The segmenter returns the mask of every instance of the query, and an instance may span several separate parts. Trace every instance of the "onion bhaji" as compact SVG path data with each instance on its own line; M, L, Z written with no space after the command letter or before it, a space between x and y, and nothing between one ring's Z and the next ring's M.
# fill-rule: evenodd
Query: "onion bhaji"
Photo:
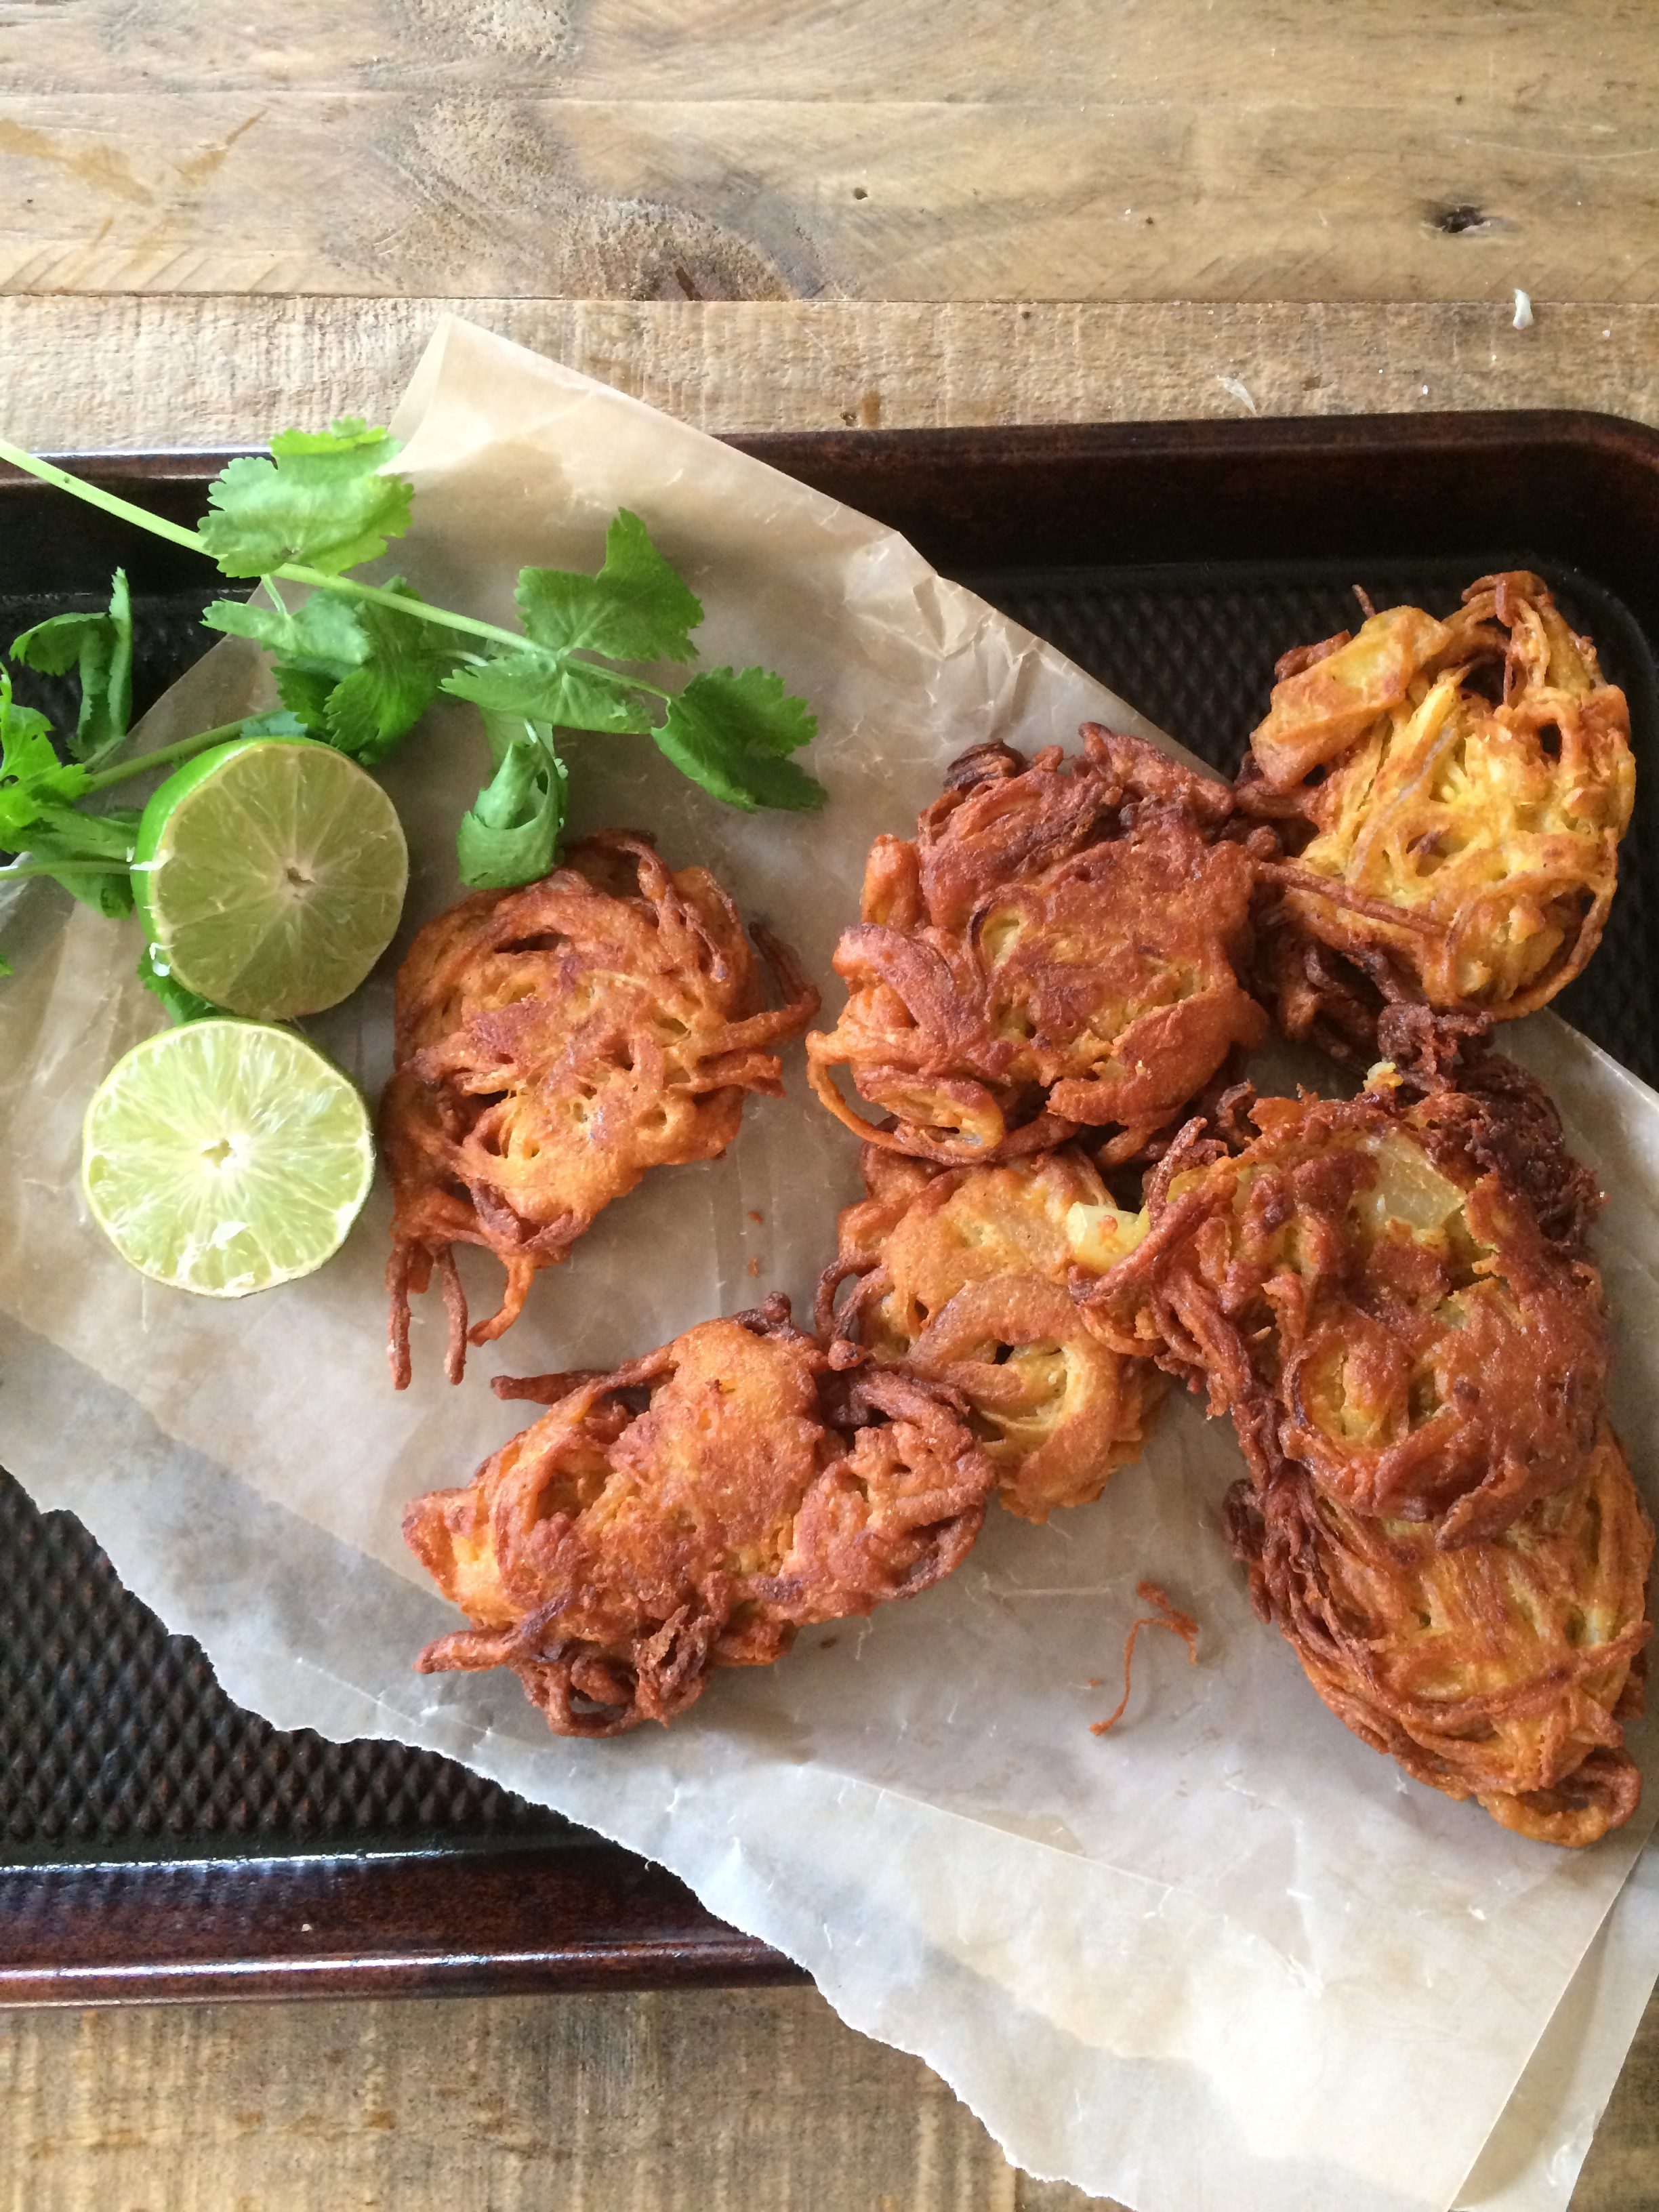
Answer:
M422 1672L510 1667L559 1735L605 1737L683 1712L701 1693L712 1667L768 1664L785 1654L799 1626L856 1614L928 1588L961 1562L980 1529L995 1473L946 1391L898 1367L838 1370L823 1348L789 1324L787 1301L775 1297L756 1312L703 1323L615 1373L552 1376L497 1389L550 1402L550 1409L483 1464L468 1486L419 1498L405 1516L404 1537L440 1586L474 1624L432 1644L416 1662Z
M820 1002L786 946L758 927L752 933L784 1000L772 1011L733 902L705 869L669 871L645 837L611 832L579 844L556 872L520 890L477 893L427 925L415 939L397 981L394 1072L382 1101L380 1133L394 1194L390 1354L398 1388L410 1380L410 1300L439 1268L451 1321L447 1373L459 1382L467 1346L496 1339L518 1316L535 1273L562 1260L605 1206L631 1190L651 1167L715 1158L737 1135L746 1093L782 1094L777 1046L803 1032ZM471 1328L453 1249L459 1242L483 1245L501 1260L507 1279L500 1311Z
M1115 1468L1137 1455L1164 1379L1150 1359L1120 1355L1088 1329L1066 1287L1073 1267L1126 1252L1140 1218L1116 1212L1094 1167L1073 1147L991 1167L940 1170L866 1146L863 1162L867 1198L840 1214L838 1256L819 1288L819 1330L836 1358L845 1344L860 1346L880 1365L902 1364L958 1395L995 1469L1003 1504L1022 1518L1042 1522L1054 1509L1095 1500ZM836 1312L837 1293L850 1279L854 1287Z
M1233 810L1226 787L1184 769L1145 742L1087 725L1079 757L1048 747L1031 761L1006 745L980 746L955 763L945 793L922 814L915 841L879 837L867 860L860 924L843 933L834 960L850 992L836 1029L807 1038L811 1081L828 1108L872 1144L946 1165L981 1165L1051 1148L1084 1129L1101 1133L1108 1163L1132 1158L1212 1080L1233 1048L1259 1043L1267 1020L1237 977L1249 949L1254 862L1240 843L1218 840ZM872 1127L842 1097L833 1071L845 1062L861 1097L891 1120Z
M1583 1245L1595 1188L1566 1155L1552 1107L1517 1070L1501 1063L1508 1089L1436 1091L1404 1103L1402 1079L1386 1066L1355 1100L1260 1098L1249 1107L1255 1137L1226 1115L1234 1146L1191 1123L1149 1180L1147 1233L1124 1261L1073 1292L1115 1348L1149 1352L1232 1417L1254 1479L1266 1483L1285 1460L1301 1463L1320 1492L1353 1513L1431 1522L1440 1547L1494 1536L1534 1502L1579 1480L1601 1420L1609 1344L1600 1277Z
M1603 1423L1575 1481L1536 1499L1494 1536L1443 1549L1433 1523L1354 1514L1300 1468L1285 1464L1266 1485L1240 1482L1228 1498L1229 1526L1259 1613L1281 1628L1320 1697L1351 1730L1422 1781L1456 1798L1474 1797L1500 1824L1534 1838L1570 1846L1590 1844L1628 1818L1640 1797L1640 1774L1623 1747L1623 1723L1641 1711L1649 1624L1645 1595L1654 1534L1616 1437Z
M1242 816L1277 828L1286 857L1265 862L1260 981L1289 1036L1312 1038L1346 1057L1368 1058L1379 1007L1400 1000L1508 1019L1541 1006L1582 969L1600 939L1616 884L1618 845L1631 820L1635 781L1626 696L1602 679L1593 644L1571 632L1539 577L1516 571L1479 579L1445 622L1409 605L1370 614L1356 635L1346 632L1282 658L1269 714L1255 732L1236 791Z
M1415 1007L1383 1017L1401 1060L1374 1070L1370 1089L1352 1101L1229 1098L1211 1135L1196 1120L1182 1132L1149 1180L1145 1235L1107 1275L1073 1278L1073 1295L1115 1348L1148 1352L1233 1417L1249 1472L1228 1498L1229 1528L1259 1613L1281 1628L1325 1703L1363 1739L1453 1797L1474 1796L1500 1823L1544 1841L1584 1844L1630 1816L1640 1791L1621 1724L1640 1708L1653 1534L1604 1409L1608 1339L1600 1280L1584 1243L1599 1194L1564 1147L1559 1120L1543 1091L1510 1062L1450 1052L1444 1024Z

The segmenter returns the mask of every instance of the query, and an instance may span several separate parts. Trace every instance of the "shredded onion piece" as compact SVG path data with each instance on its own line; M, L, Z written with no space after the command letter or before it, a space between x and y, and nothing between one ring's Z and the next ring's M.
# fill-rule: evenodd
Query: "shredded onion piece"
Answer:
M1136 1617L1127 1631L1124 1649L1124 1689L1121 1699L1109 1717L1091 1725L1091 1733L1098 1736L1109 1733L1125 1712L1131 1692L1133 1655L1139 1632L1146 1627L1162 1628L1179 1638L1187 1646L1189 1664L1196 1664L1199 1626L1194 1618L1175 1605L1160 1586L1145 1578L1137 1583L1136 1596L1143 1602L1157 1608L1156 1612Z

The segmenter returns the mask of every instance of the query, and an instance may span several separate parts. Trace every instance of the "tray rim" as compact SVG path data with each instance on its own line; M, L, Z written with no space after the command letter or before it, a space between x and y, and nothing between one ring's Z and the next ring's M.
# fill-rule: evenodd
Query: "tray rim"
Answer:
M1005 444L1016 455L1042 445L1080 443L1103 450L1153 451L1169 442L1189 450L1218 449L1370 453L1378 446L1511 445L1520 435L1554 444L1637 445L1659 463L1659 427L1607 410L1565 408L1421 410L1328 415L1170 417L1133 420L791 430L745 429L708 434L741 450L790 454L829 450L866 459L908 448L946 453L961 446L983 459ZM103 473L191 479L214 474L228 459L265 450L258 446L180 447L43 449L40 457L94 479ZM44 495L52 489L12 464L0 460L0 486L33 487Z
M217 1858L26 1867L0 1875L0 2007L318 1997L555 1993L695 1985L746 1986L803 1982L803 1972L768 1946L720 1923L662 1868L600 1841L552 1847Z
M389 1995L495 1994L780 1984L804 1981L804 1972L770 1947L721 1923L666 1870L606 1842L511 1844L495 1838L477 1847L46 1862L0 1868L0 2006L70 2005ZM867 472L908 459L994 470L1073 462L1274 461L1492 455L1519 447L1634 468L1632 503L1659 512L1659 428L1607 412L1560 409L729 434L721 440L793 475L827 463ZM51 453L58 464L102 483L204 483L242 448L178 448ZM26 472L0 462L0 498L59 496Z

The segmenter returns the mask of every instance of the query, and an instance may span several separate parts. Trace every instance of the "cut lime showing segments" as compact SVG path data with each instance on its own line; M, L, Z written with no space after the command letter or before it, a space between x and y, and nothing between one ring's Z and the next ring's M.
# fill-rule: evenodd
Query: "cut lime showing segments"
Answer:
M240 1297L313 1272L340 1247L373 1182L374 1155L368 1113L355 1085L317 1050L293 1032L239 1020L205 1019L151 1036L129 1051L106 1077L89 1105L83 1128L82 1183L94 1216L124 1258L147 1276L172 1286L222 1298Z
M158 961L187 989L232 1012L264 1020L288 1019L337 1005L365 979L396 930L407 884L407 849L395 809L380 786L357 765L329 746L306 739L249 738L216 747L175 772L161 785L144 808L135 848L134 892Z

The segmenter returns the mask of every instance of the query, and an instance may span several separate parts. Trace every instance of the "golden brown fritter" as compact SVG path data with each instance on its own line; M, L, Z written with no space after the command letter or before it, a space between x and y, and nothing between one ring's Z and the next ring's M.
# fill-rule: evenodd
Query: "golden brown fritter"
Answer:
M1083 756L1068 760L1049 747L1030 762L1006 745L980 747L957 762L945 792L921 816L915 842L880 837L867 860L860 924L843 934L834 961L850 993L835 1030L808 1037L809 1069L821 1099L838 1117L875 1145L948 1165L997 1163L1054 1146L1085 1128L1102 1133L1107 1160L1129 1159L1203 1091L1234 1048L1260 1042L1267 1020L1234 973L1248 951L1253 862L1238 844L1215 842L1232 808L1227 792L1139 740L1086 726ZM842 1097L833 1070L844 1062L863 1098L894 1119L878 1128L866 1124Z
M1183 1130L1148 1182L1146 1232L1124 1260L1097 1279L1073 1277L1073 1295L1115 1348L1148 1352L1233 1417L1249 1472L1228 1498L1229 1527L1258 1611L1287 1636L1321 1698L1363 1739L1451 1796L1474 1796L1500 1823L1541 1840L1584 1844L1628 1818L1640 1793L1621 1723L1639 1709L1653 1534L1604 1409L1608 1345L1600 1281L1584 1244L1598 1194L1565 1149L1559 1120L1542 1090L1512 1065L1468 1047L1470 1034L1413 1007L1384 1014L1382 1032L1399 1054L1353 1101L1228 1098L1210 1135L1198 1121Z
M1571 631L1538 576L1520 571L1478 580L1445 623L1407 605L1371 615L1360 628L1284 657L1268 716L1255 732L1237 792L1242 813L1279 826L1289 858L1262 871L1275 891L1263 915L1261 978L1288 1034L1365 1057L1380 1006L1410 1000L1443 1010L1510 1018L1541 1006L1582 969L1601 937L1617 880L1617 847L1631 819L1635 780L1625 695L1602 680L1592 643Z
M1583 1248L1587 1181L1566 1157L1549 1103L1511 1068L1507 1090L1437 1092L1407 1104L1399 1077L1382 1069L1375 1087L1352 1101L1261 1098L1248 1108L1258 1136L1229 1121L1236 1149L1190 1124L1150 1181L1145 1240L1108 1275L1074 1286L1085 1311L1115 1348L1149 1352L1232 1416L1255 1480L1267 1483L1285 1460L1302 1463L1322 1492L1352 1512L1434 1522L1434 1540L1445 1547L1498 1533L1535 1501L1578 1480L1601 1423L1609 1344L1600 1278ZM1524 1178L1512 1164L1518 1135L1532 1156Z
M1284 1465L1266 1485L1240 1482L1229 1497L1228 1523L1259 1613L1281 1628L1323 1702L1354 1732L1419 1779L1457 1799L1474 1796L1501 1825L1537 1839L1570 1845L1589 1844L1630 1817L1640 1796L1640 1775L1623 1747L1623 1723L1640 1712L1650 1625L1645 1595L1654 1534L1615 1436L1603 1423L1577 1480L1534 1501L1493 1537L1443 1549L1434 1522L1372 1518L1351 1512L1297 1468Z
M520 890L476 893L425 927L416 938L397 980L396 1069L382 1099L380 1135L394 1193L390 1358L398 1388L409 1381L409 1300L439 1267L450 1313L449 1376L459 1380L466 1345L494 1340L517 1318L536 1271L561 1261L604 1206L632 1189L651 1167L715 1158L738 1133L746 1092L782 1095L777 1046L804 1031L819 1001L787 949L758 927L753 933L785 1002L772 1011L732 902L703 868L669 872L646 838L615 832L586 840L555 873ZM507 1279L501 1310L470 1329L452 1247L459 1242L483 1245L502 1260Z
M712 1667L768 1664L787 1652L799 1626L856 1614L928 1588L961 1562L978 1533L995 1474L947 1394L900 1369L836 1372L822 1347L789 1325L787 1301L775 1297L757 1312L700 1324L656 1352L611 1374L550 1376L501 1391L553 1400L551 1409L483 1464L468 1486L418 1498L404 1517L405 1539L444 1591L475 1624L429 1646L416 1662L422 1672L510 1667L559 1735L606 1736L684 1711L701 1693Z
M863 1346L879 1364L900 1364L959 1395L994 1467L1004 1505L1023 1518L1042 1522L1054 1508L1093 1501L1115 1468L1137 1455L1164 1379L1149 1359L1123 1357L1087 1328L1066 1288L1071 1269L1091 1257L1127 1250L1139 1217L1117 1214L1094 1167L1073 1147L990 1168L937 1170L867 1146L863 1160L867 1199L840 1214L838 1261L825 1274L819 1295L819 1334ZM850 1279L855 1285L836 1315L836 1292Z

